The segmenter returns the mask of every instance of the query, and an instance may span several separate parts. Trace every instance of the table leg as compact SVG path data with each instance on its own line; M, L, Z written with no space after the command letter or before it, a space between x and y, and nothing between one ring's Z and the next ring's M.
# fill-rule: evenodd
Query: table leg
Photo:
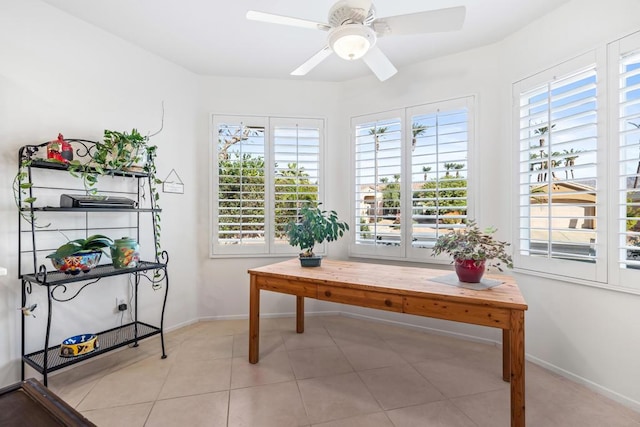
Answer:
M510 330L506 329L502 329L502 336L503 344L502 342L503 350L503 379L506 383L510 381L510 365L511 361L510 356Z
M296 296L296 333L304 333L304 296Z
M510 354L511 358L510 371L511 382L510 380L511 400L511 427L525 427L525 368L524 327L524 312L517 310L511 310L510 321Z
M249 325L249 362L253 364L257 363L259 359L259 322L260 300L260 290L257 284L256 276L251 275L250 280L250 302Z

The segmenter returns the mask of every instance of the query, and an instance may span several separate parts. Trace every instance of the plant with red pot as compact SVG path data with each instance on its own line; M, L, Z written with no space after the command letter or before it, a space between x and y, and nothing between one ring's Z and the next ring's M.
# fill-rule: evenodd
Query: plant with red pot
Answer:
M453 257L453 263L460 282L479 283L487 266L494 267L503 272L501 261L507 268L513 268L512 257L507 253L505 248L511 244L496 240L492 235L498 230L492 227L486 228L483 232L474 221L469 220L464 228L452 231L439 237L433 247L432 256L440 254L444 252Z

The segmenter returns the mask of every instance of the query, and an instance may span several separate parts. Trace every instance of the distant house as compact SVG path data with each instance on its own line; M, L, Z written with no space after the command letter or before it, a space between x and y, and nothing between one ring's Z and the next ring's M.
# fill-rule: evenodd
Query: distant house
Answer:
M572 229L586 229L593 230L596 226L595 220L596 210L596 192L593 186L570 182L553 182L549 191L549 184L532 185L530 194L531 228L548 228L547 218L552 217L551 228L556 230L565 228ZM551 203L548 202L551 195ZM550 207L554 210L549 212Z

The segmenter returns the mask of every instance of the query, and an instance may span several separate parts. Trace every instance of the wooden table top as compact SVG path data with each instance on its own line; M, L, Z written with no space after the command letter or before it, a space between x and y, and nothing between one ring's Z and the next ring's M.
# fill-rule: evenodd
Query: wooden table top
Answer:
M528 308L513 277L505 275L486 275L486 277L503 281L501 285L485 290L473 290L432 281L436 277L452 274L451 271L426 268L323 259L321 267L300 267L300 259L297 258L248 270L251 275L274 277L318 284L333 285L348 288L392 293L400 295L423 297L432 297L436 299L505 308L523 310Z

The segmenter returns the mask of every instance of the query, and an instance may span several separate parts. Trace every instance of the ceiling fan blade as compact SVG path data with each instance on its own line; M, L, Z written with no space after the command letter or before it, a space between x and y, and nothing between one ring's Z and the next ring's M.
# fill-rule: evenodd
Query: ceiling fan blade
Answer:
M374 30L381 35L389 35L416 34L436 32L452 31L461 29L465 19L466 9L464 6L455 7L422 12L388 17L377 19L373 24Z
M397 70L384 53L375 45L362 59L378 78L380 81L384 81L397 73Z
M249 10L246 15L247 19L256 21L286 25L319 30L327 31L332 28L327 24L291 17L279 15L257 11Z
M332 52L331 48L327 45L321 50L315 54L304 63L296 69L289 74L299 76L305 75L319 64L329 56Z

